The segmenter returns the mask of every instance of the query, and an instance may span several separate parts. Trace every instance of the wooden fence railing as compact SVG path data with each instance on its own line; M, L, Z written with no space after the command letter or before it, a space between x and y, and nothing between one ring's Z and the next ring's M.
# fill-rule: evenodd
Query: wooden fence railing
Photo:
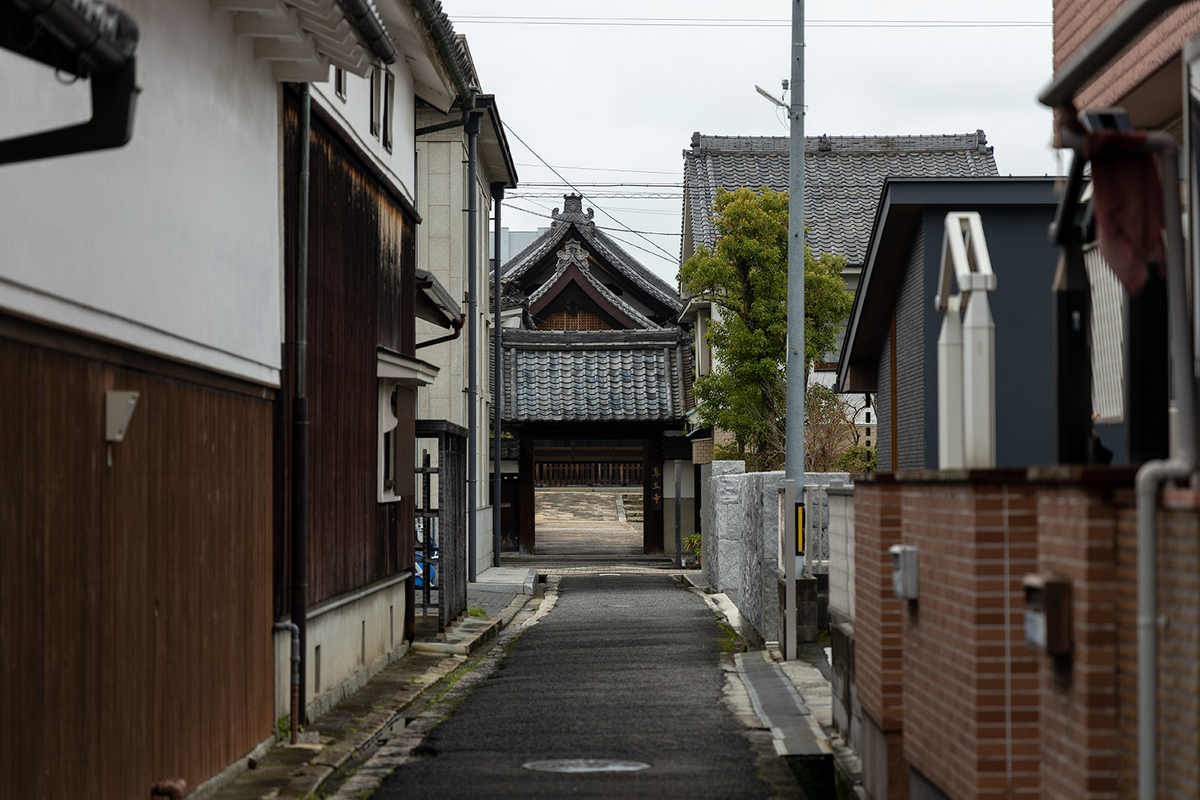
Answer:
M540 486L560 487L571 486L641 486L643 481L643 462L540 462L535 465L535 483Z

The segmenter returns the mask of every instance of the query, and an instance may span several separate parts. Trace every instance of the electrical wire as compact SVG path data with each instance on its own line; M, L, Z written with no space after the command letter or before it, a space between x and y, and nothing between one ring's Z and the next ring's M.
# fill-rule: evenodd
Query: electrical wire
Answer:
M570 166L558 165L553 169L568 170L599 171L603 172L622 173L632 173L651 174L674 175L678 172L651 170L627 169L596 167ZM516 166L541 168L543 164L517 162Z
M504 128L518 140L526 149L569 186L582 196L585 194L568 181L543 158L526 143L507 123L503 123ZM594 208L607 216L624 229L633 232L630 228L610 213L599 207L593 199L589 198ZM666 258L674 260L674 256L644 235L637 234L644 240L662 253Z
M596 229L608 232L625 232L643 235L672 236L682 236L682 232L640 231L627 228L615 228L606 226L596 225ZM516 210L536 216L551 219L555 218L551 214L547 214L536 212L530 209L520 207L510 202L506 205Z
M589 27L684 27L707 28L781 28L791 26L791 21L783 19L695 18L667 17L577 17L541 16L464 15L450 18L454 24L494 24L549 25ZM1052 28L1052 22L1029 20L894 20L844 19L811 19L805 21L806 28L1027 28Z

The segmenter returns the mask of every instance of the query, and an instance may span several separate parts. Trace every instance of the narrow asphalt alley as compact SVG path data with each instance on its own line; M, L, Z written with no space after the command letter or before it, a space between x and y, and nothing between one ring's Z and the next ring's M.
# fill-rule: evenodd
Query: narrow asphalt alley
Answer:
M759 778L755 751L742 724L721 700L725 677L718 663L725 637L704 600L662 576L597 575L564 577L554 610L516 639L508 656L423 743L422 757L408 762L387 778L375 798L528 797L709 797L754 798L775 796L776 790ZM580 773L540 771L526 765L558 759L608 759L649 765L637 770Z

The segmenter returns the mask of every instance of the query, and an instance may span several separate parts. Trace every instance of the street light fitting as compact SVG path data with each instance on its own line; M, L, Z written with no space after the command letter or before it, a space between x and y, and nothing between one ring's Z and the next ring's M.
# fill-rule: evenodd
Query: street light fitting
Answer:
M787 103L781 99L773 95L768 91L759 85L755 85L756 91L765 98L776 105L782 108L788 108Z

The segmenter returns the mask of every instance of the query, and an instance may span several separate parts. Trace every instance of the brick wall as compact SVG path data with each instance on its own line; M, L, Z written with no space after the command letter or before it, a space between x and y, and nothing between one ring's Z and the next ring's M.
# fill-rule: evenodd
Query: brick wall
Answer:
M1159 528L1158 614L1168 622L1159 631L1158 741L1159 745L1159 798L1192 799L1200 796L1200 536L1200 503L1195 492L1178 490L1165 493ZM1136 703L1136 682L1122 680L1121 704ZM1120 645L1123 655L1136 641L1136 630L1122 631ZM1130 752L1136 753L1136 729L1123 731L1123 739L1131 742ZM1134 761L1128 765L1130 781L1137 766Z
M873 765L864 763L864 771L875 765L875 773L864 778L875 799L907 797L907 767L900 756L899 738L904 726L904 699L902 693L902 627L903 601L894 598L891 586L891 557L887 549L901 540L900 488L889 475L876 474L857 483L855 491L855 542L856 564L855 597L856 616L855 627L856 690L864 716L864 734L879 732L878 760Z
M701 465L710 463L713 459L714 443L712 438L692 440L692 460L694 464Z
M1117 623L1117 509L1114 492L1106 487L1074 484L1040 487L1038 498L1039 534L1039 571L1070 581L1073 651L1070 658L1062 659L1040 656L1042 787L1045 800L1097 800L1117 797L1120 754L1117 735L1116 627ZM1121 501L1127 506L1132 499L1125 489Z
M1023 576L1037 568L1035 494L1020 471L992 470L973 473L968 480L949 480L946 473L921 473L919 480L903 482L904 543L918 546L920 600L904 609L903 637L904 754L909 764L950 797L961 799L1039 796L1038 662L1024 642Z
M1188 40L1200 33L1200 2L1189 2L1166 14L1141 37L1097 74L1097 78L1082 90L1076 99L1077 108L1101 107L1115 104L1178 53ZM1056 71L1068 61L1128 4L1128 0L1055 0L1053 13L1054 67Z

